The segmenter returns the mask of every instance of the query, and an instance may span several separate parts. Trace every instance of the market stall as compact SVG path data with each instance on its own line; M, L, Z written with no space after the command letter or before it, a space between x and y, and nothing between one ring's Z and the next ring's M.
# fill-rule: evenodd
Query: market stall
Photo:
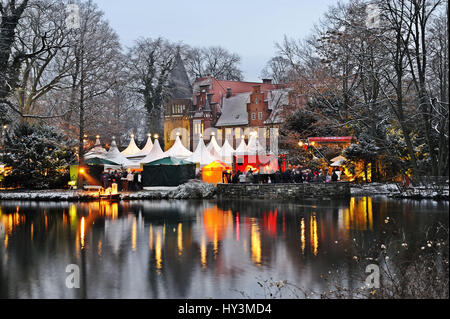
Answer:
M222 178L224 172L231 172L232 168L231 166L219 160L217 160L202 168L202 179L204 182L213 184L217 185L217 183L221 183L223 182Z
M166 157L143 165L142 182L144 187L157 186L177 186L187 182L189 180L195 178L195 163L172 157Z

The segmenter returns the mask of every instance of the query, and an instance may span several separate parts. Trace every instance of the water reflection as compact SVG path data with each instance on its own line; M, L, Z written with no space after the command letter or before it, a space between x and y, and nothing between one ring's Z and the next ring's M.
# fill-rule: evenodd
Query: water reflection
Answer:
M355 237L372 239L380 235L385 216L395 217L412 235L436 219L448 225L448 202L435 203L427 202L393 201L383 198L361 197L343 201L307 201L292 203L257 201L138 201L119 203L99 202L72 204L64 203L0 202L0 261L0 297L43 298L47 297L80 298L124 297L129 298L169 298L240 297L236 290L257 294L256 277L286 279L296 283L312 286L320 285L320 275L333 266L349 271L344 258ZM76 262L83 270L84 289L78 293L64 288L65 266Z

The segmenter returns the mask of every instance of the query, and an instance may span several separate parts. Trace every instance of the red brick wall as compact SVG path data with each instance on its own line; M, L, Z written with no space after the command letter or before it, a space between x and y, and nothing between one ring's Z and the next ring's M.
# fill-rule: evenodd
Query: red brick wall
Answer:
M261 92L259 86L255 86L253 89L253 92L250 97L250 102L247 106L248 118L250 128L251 127L264 127L264 122L269 116L268 103L264 101L264 93ZM262 118L258 117L260 112L262 113ZM254 113L255 119L251 118Z

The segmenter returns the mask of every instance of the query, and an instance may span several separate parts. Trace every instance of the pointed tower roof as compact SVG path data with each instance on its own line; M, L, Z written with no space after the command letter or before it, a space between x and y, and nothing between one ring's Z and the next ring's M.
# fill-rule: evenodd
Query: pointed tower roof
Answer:
M162 150L158 139L155 139L153 147L149 154L139 162L142 164L148 163L165 157L167 157L166 156Z
M148 155L152 149L153 148L153 144L151 136L151 134L147 134L148 137L147 140L146 144L143 149L139 152L132 156L129 156L130 159L131 157L134 161L135 159L135 157L142 158Z
M104 158L107 152L106 149L103 148L101 142L100 143L100 138L98 135L96 138L96 142L93 148L87 152L84 156L85 159L93 158L95 157Z
M233 161L233 155L235 151L227 139L226 139L221 149L221 157L222 161L228 164L231 164Z
M131 161L121 154L117 146L115 139L115 137L112 138L111 146L108 152L105 157L105 159L115 162L125 167L132 165Z
M221 151L221 147L218 144L216 140L214 134L211 139L209 145L208 143L207 150L214 156L220 158Z
M193 154L185 160L190 161L195 163L199 163L201 167L205 166L219 159L211 154L207 149L205 144L203 138L200 138L200 140Z
M165 152L165 156L172 157L181 158L183 159L188 157L192 155L192 153L188 149L184 147L179 136L177 136L174 144L170 149Z
M242 154L246 152L247 150L247 145L246 145L244 136L243 135L241 142L237 148L236 151L236 153Z
M141 150L136 144L134 138L134 134L132 134L131 137L131 139L128 147L120 153L126 157L129 157L136 156L137 153L141 152Z
M193 92L191 84L188 76L182 59L180 54L179 49L175 57L175 62L174 67L170 74L169 79L168 87L169 87L171 93L171 97L175 99L188 99L192 97Z

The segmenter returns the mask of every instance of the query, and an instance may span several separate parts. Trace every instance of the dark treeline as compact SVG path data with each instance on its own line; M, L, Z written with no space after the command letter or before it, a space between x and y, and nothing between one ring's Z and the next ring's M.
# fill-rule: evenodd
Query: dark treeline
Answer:
M351 146L345 154L348 158L359 159L371 164L372 177L378 176L382 170L388 178L401 174L444 176L449 174L448 148L449 144L448 63L448 2L444 0L377 0L373 1L352 0L341 2L330 8L308 38L299 40L286 38L277 44L278 53L267 65L262 74L284 82L295 83L295 93L306 102L292 108L289 112L287 124L283 132L285 147L295 149L298 140L309 136L352 135L358 138L359 143Z

